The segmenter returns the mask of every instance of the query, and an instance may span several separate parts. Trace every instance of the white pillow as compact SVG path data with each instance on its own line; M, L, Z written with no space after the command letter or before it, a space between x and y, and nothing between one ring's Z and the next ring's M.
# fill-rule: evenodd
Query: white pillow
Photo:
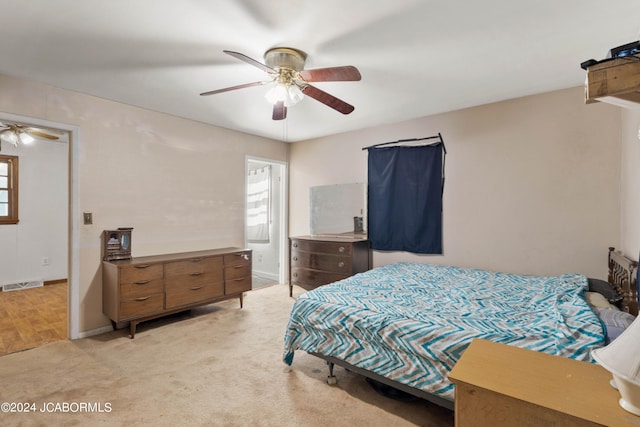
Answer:
M618 310L618 308L610 303L602 294L596 292L592 292L586 291L585 296L587 301L592 307L604 309L611 309Z

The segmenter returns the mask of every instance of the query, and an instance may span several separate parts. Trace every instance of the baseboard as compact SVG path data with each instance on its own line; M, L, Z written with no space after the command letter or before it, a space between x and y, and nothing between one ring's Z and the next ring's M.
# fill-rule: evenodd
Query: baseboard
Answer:
M62 283L66 283L67 281L67 279L65 278L63 279L47 280L43 282L43 284L44 286L57 284Z
M113 331L113 327L110 325L106 326L105 326L87 331L82 331L78 333L78 339L86 338L89 337Z

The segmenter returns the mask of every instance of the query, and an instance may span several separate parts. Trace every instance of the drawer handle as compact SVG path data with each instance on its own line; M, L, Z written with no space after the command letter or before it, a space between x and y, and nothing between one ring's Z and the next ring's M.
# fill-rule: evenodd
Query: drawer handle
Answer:
M197 287L192 287L191 290L195 290L193 291L201 289L205 286L201 286Z
M294 278L295 277L298 277L298 273L296 272L297 273L293 273Z
M198 262L202 261L203 258L195 258L190 260L192 261L190 262Z
M242 281L246 279L244 278L235 278L237 279L233 279L233 281Z
M340 246L338 250L341 254L343 252L345 251L345 247L344 246Z
M242 265L237 265L233 267L237 269L240 268L244 268L244 266Z
M293 246L295 248L299 247L298 246L298 243L293 243L292 247Z
M204 273L198 272L194 273L191 273L190 276L195 277L202 275Z
M298 259L297 255L296 257L295 255L293 258L294 261L297 261Z
M147 297L140 297L135 299L135 301L144 301L150 298L150 296L145 296Z
M141 265L135 265L135 268L142 269L144 269L150 267L150 264L143 264Z
M344 267L345 263L344 265L344 261L343 263L342 261L338 263L338 267L340 268Z
M137 285L143 285L147 284L152 280L141 280L143 281L139 281L133 282Z

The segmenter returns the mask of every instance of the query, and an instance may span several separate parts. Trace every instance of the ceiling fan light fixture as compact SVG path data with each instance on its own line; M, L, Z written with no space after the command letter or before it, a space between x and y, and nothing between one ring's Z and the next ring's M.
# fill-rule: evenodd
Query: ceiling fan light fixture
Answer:
M289 107L294 105L301 101L304 97L302 92L296 84L288 84L277 82L266 92L265 97L269 103L274 104L280 101L284 102L285 106Z
M35 138L28 134L24 132L19 132L17 135L16 139L18 139L21 143L25 144L29 144L35 141Z
M12 130L10 129L6 129L0 132L0 140L4 141L5 142L10 143L17 147L18 142L18 138L16 133Z

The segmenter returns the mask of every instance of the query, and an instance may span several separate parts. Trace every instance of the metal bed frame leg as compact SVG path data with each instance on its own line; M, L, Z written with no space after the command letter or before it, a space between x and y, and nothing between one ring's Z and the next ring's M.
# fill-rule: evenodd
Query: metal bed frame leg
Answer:
M327 361L327 364L329 368L329 374L327 378L327 384L330 385L336 385L337 383L337 379L333 373L334 366L335 366L333 362Z

